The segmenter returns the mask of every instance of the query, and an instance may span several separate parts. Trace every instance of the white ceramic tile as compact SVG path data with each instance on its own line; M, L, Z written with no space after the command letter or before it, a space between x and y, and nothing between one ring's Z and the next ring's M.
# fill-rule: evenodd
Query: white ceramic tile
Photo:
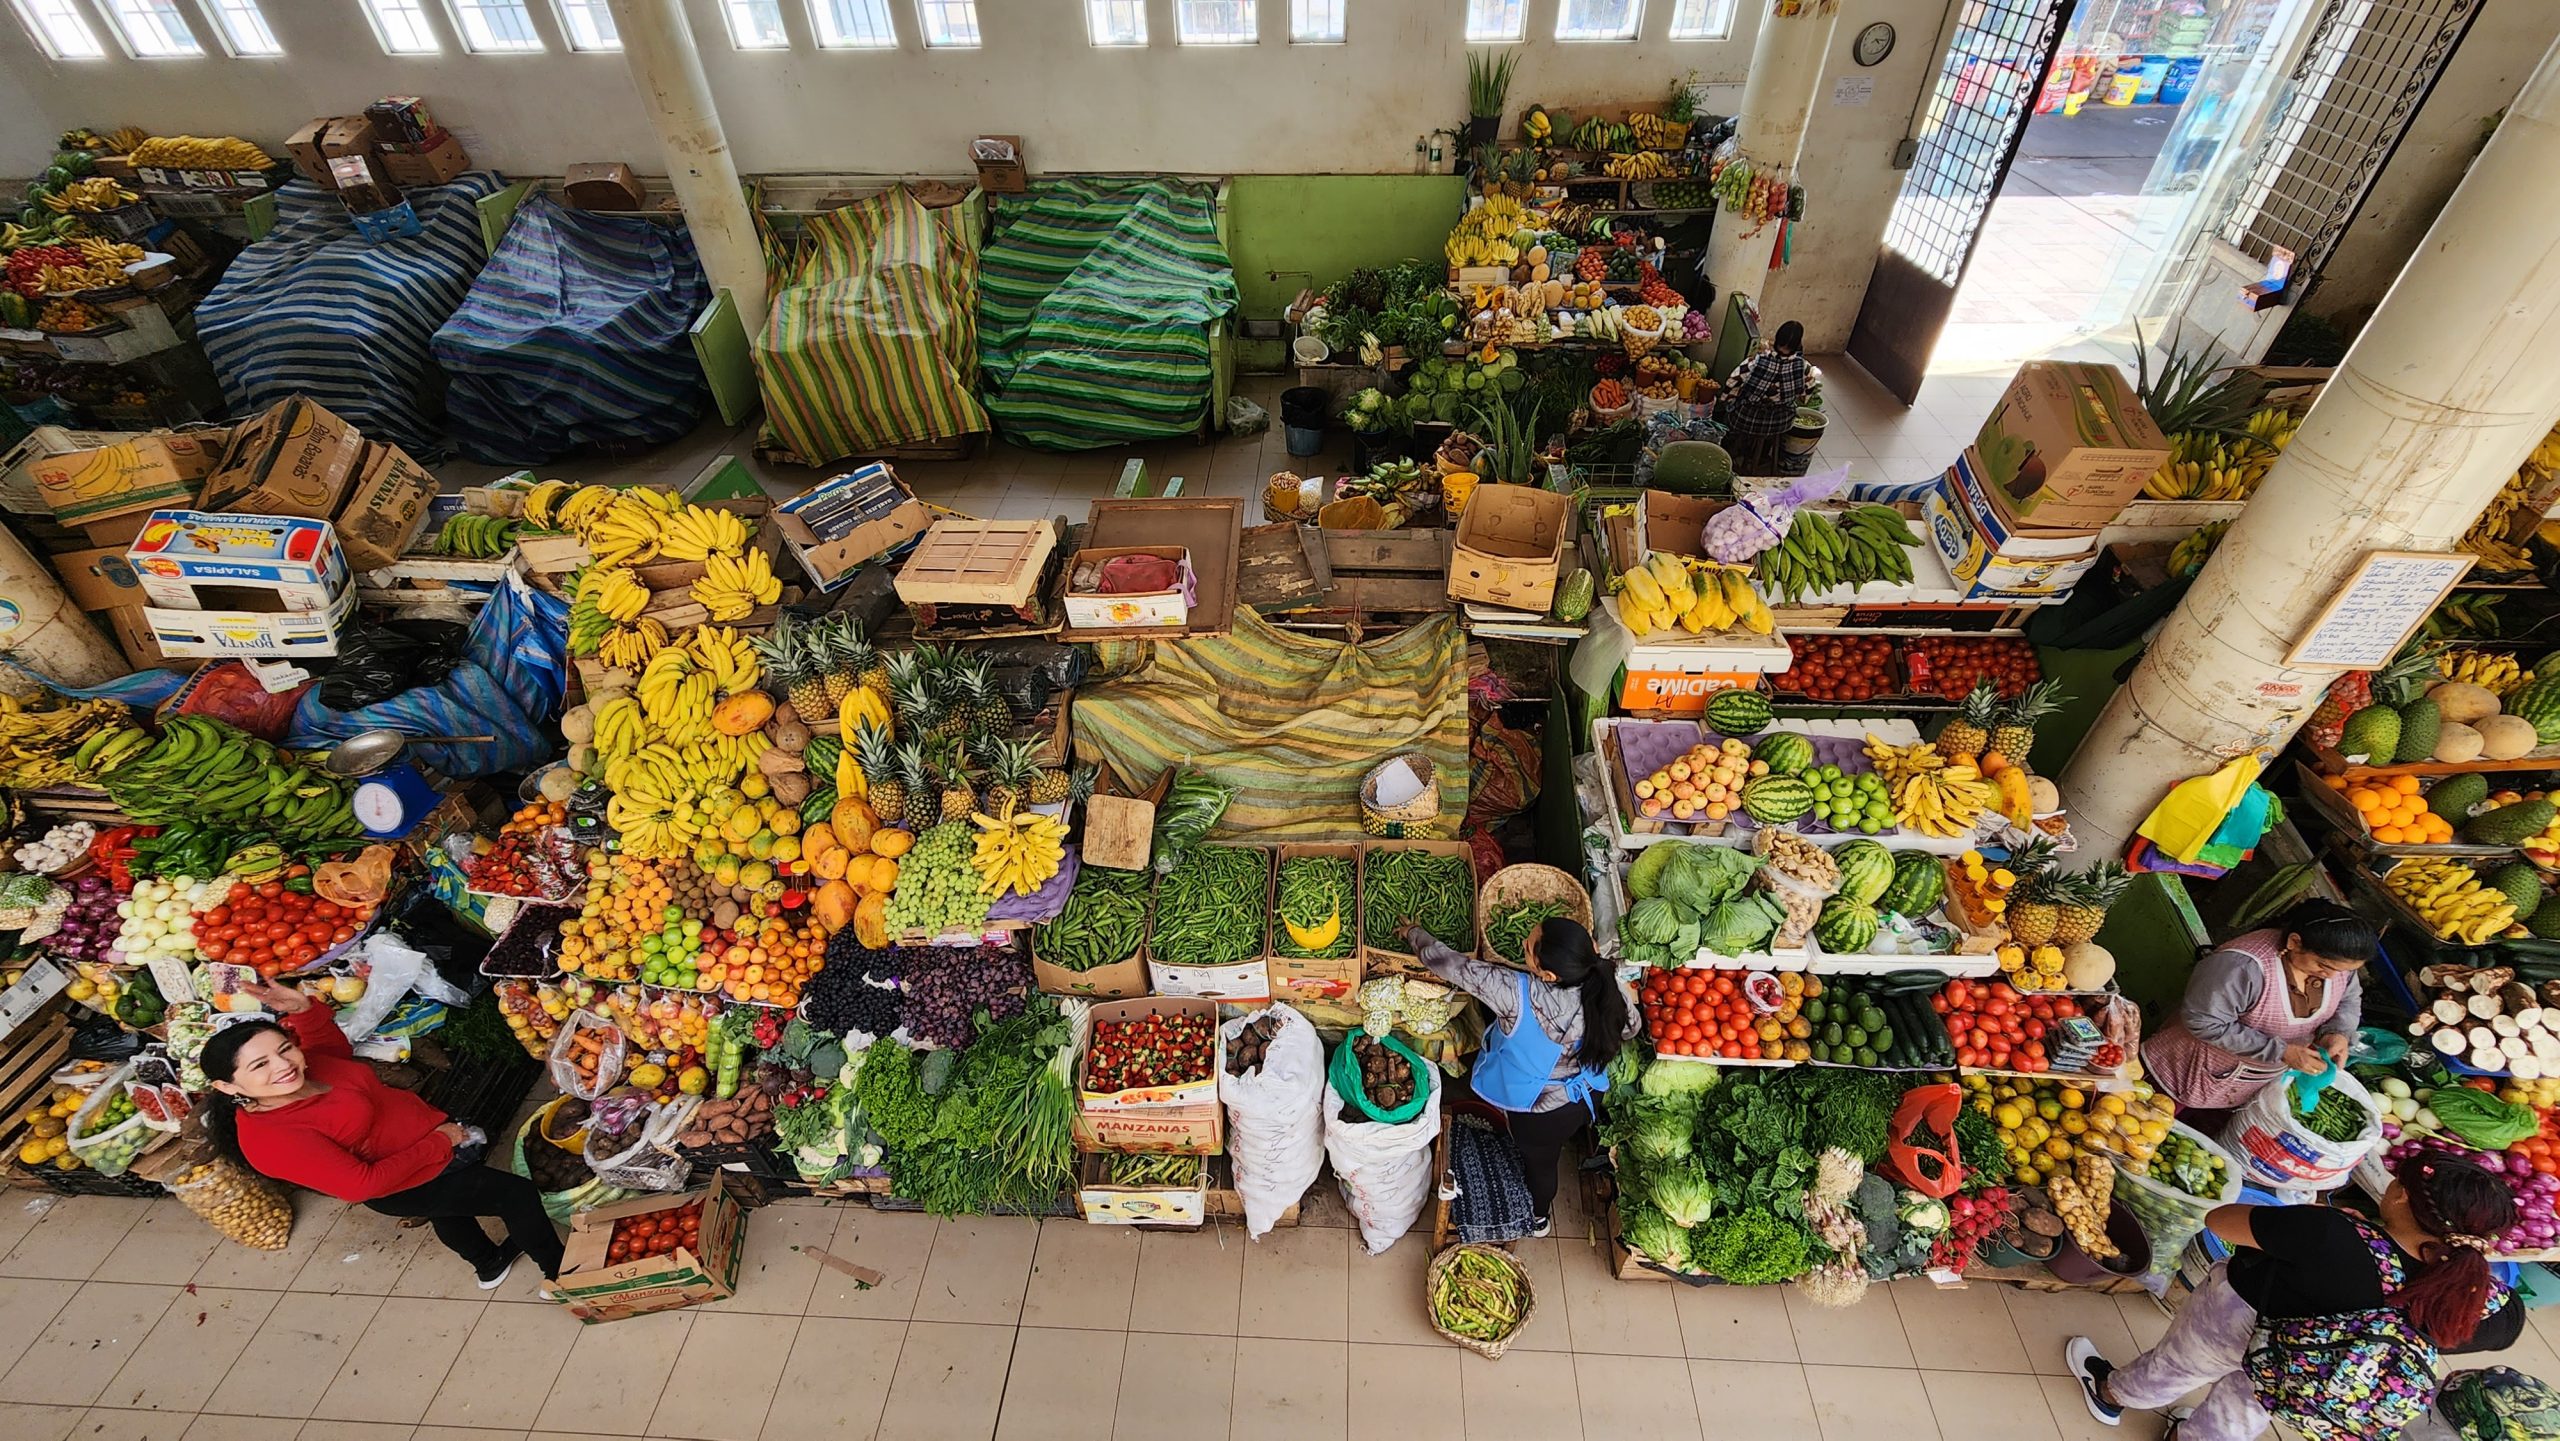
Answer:
M764 1427L769 1401L785 1368L800 1323L799 1318L706 1310L697 1315L686 1339L682 1358L660 1396L647 1430L652 1437L703 1438L707 1441L757 1441Z
M204 1408L219 1413L297 1418L309 1417L383 1304L381 1297L282 1292L260 1327L257 1341L237 1358Z
M1808 1364L1804 1369L1824 1441L1858 1441L1888 1435L1899 1441L1940 1441L1942 1434L1934 1420L1926 1388L1916 1370Z
M1230 1425L1233 1441L1295 1441L1306 1436L1342 1436L1347 1427L1347 1374L1349 1346L1341 1342L1245 1336L1238 1338Z
M995 1433L997 1441L1109 1441L1116 1413L1120 1377L1131 1336L1119 1330L1052 1328L1026 1325L1017 1330ZM1098 1231L1118 1228L1087 1227Z
M1021 1217L964 1217L943 1220L919 1291L914 1320L1009 1325L1018 1323L1038 1233L1036 1221Z
M1352 1234L1332 1228L1277 1228L1257 1243L1248 1243L1244 1254L1237 1334L1315 1341L1341 1341L1348 1335L1348 1266L1391 1264L1356 1252Z
M486 1305L421 1420L439 1426L511 1430L530 1428L541 1414L566 1358L585 1328L575 1315L557 1305Z
M910 1323L880 1421L880 1435L900 1441L983 1441L994 1432L1003 1396L1013 1337L1011 1327L920 1321Z
M175 1297L147 1337L97 1399L102 1404L129 1408L193 1412L204 1409L236 1360L263 1333L263 1323L282 1293L198 1288Z
M65 1299L36 1339L21 1351L0 1381L0 1400L53 1405L96 1405L110 1380L146 1338L180 1292L174 1287L90 1282Z
M1575 1358L1577 1387L1586 1437L1657 1437L1667 1441L1688 1441L1701 1435L1700 1420L1687 1361L1674 1358L1579 1354ZM1720 1424L1718 1435L1728 1434Z
M801 1441L820 1435L867 1441L876 1436L883 1406L896 1373L907 1328L903 1321L807 1316L801 1322L779 1381L775 1384L762 1435L772 1441Z
M486 1303L422 1298L392 1298L384 1301L312 1410L315 1418L412 1424L421 1420L479 1319Z
M153 1203L139 1198L84 1196L58 1199L35 1226L27 1229L0 1264L0 1275L75 1280L85 1280L105 1261Z
M1075 1219L1054 1218L1042 1220L1020 1321L1025 1327L1056 1327L1119 1331L1128 1328L1143 1234L1134 1228L1090 1225Z
M586 1429L608 1434L643 1435L670 1374L676 1369L695 1315L688 1310L649 1314L582 1328L534 1424L539 1429Z
M1436 1337L1429 1347L1354 1343L1348 1348L1347 1425L1349 1441L1459 1441L1466 1435L1461 1365L1474 1357Z

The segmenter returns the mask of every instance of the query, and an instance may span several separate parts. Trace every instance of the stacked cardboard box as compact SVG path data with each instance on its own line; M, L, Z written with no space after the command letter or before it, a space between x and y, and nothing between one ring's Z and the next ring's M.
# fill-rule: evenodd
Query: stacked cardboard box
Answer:
M2169 445L2119 370L2104 364L2032 362L2022 367L1931 498L1925 515L1932 541L1967 601L2032 604L2059 600L2096 564L2098 532L2115 518L2169 455Z

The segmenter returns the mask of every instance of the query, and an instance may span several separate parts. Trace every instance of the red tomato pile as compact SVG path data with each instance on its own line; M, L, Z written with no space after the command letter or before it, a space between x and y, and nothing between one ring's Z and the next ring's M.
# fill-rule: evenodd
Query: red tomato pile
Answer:
M281 880L234 886L226 900L197 915L193 932L199 954L206 960L251 966L266 978L300 971L328 949L356 938L371 919L375 906L347 907L290 887L287 882L309 880L310 867L296 863L286 869Z
M1894 664L1895 642L1889 637L1848 635L1815 635L1792 637L1793 656L1790 668L1773 678L1777 690L1828 702L1859 702L1901 690Z
M2078 1003L2069 997L2043 993L2023 995L2007 982L1954 979L1932 1001L1932 1008L1944 1017L1959 1066L2033 1073L2049 1070L2043 1039L2052 1023L2082 1014Z
M1105 1021L1095 1024L1084 1088L1103 1093L1133 1089L1180 1085L1205 1079L1214 1074L1215 1022L1210 1017L1194 1014L1153 1014L1129 1021Z
M1688 968L1648 970L1639 985L1639 1003L1646 1029L1658 1054L1731 1059L1782 1059L1784 1054L1783 1039L1765 1039L1758 1030L1759 1017L1743 993L1742 972Z
M1906 651L1910 690L1951 700L1960 700L1985 679L1993 683L2004 698L2015 698L2041 677L2033 645L2015 637L1917 637L1908 641Z
M608 1266L670 1254L680 1248L698 1250L702 1203L698 1200L681 1207L621 1219L614 1223L608 1246Z

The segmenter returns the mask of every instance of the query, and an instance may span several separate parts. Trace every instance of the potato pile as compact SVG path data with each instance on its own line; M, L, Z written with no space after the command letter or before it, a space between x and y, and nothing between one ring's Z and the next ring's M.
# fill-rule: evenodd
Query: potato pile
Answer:
M1281 1029L1277 1015L1267 1012L1244 1026L1229 1049L1226 1067L1228 1074L1241 1077L1259 1070L1265 1059L1270 1045Z
M676 1139L676 1146L688 1148L741 1145L771 1133L774 1128L774 1096L759 1086L748 1086L732 1097L707 1099L697 1107Z
M279 1191L245 1170L222 1159L196 1165L169 1185L181 1202L226 1238L257 1250L282 1251L289 1244L293 1218L291 1202Z

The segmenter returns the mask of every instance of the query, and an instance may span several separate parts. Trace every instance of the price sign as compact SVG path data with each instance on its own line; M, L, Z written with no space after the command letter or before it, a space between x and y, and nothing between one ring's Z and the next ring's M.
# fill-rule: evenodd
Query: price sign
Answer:
M2288 667L2310 669L2372 669L2385 665L2476 560L2470 554L2398 551L2377 551L2369 554L2285 658Z

